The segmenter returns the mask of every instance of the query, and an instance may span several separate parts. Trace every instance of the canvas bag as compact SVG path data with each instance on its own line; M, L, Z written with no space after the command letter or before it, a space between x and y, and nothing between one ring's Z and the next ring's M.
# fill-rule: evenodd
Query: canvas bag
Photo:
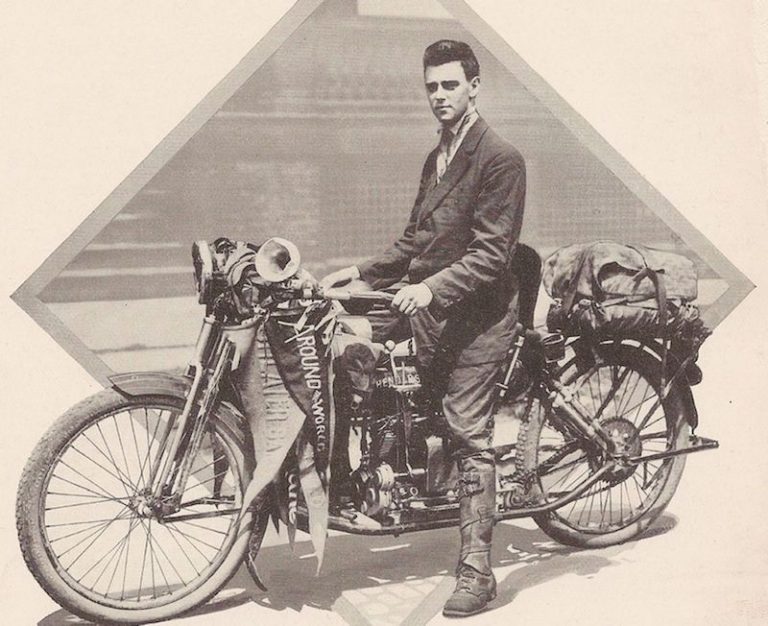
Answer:
M611 241L598 241L590 243L574 244L557 250L544 261L542 280L546 291L552 298L562 300L564 307L568 310L581 299L586 298L601 302L612 300L627 302L657 301L659 288L655 277L663 276L662 282L666 298L683 302L691 302L697 298L697 273L694 263L686 257L677 253Z
M668 336L700 325L698 309L689 302L697 297L697 273L692 261L680 254L610 241L599 241L586 244L576 244L559 249L545 261L542 279L546 290L555 300L548 315L549 330L571 334L594 334L626 337L641 335Z

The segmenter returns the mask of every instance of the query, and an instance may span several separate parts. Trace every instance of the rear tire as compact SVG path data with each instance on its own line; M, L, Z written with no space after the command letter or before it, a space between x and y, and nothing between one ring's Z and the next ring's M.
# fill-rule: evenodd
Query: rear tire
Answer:
M211 419L211 437L193 462L193 474L182 497L183 506L175 517L195 515L191 520L162 521L142 513L142 490L148 489L151 462L158 454L160 438L172 415L182 412L184 399L172 393L123 395L110 388L82 401L58 419L35 447L23 472L17 495L16 518L19 541L26 564L42 588L61 606L82 618L99 623L140 624L168 619L200 605L215 595L237 570L247 549L251 515L247 512L238 523L238 510L252 470L242 432L238 432L237 419L225 406L219 406ZM231 513L217 515L221 509Z
M565 384L580 383L575 397L593 414L608 400L600 420L610 431L631 441L636 433L641 448L632 451L632 456L686 447L690 432L688 417L691 410L677 386L673 386L668 395L655 410L651 411L659 396L659 360L636 346L612 345L603 349L604 365L585 369L575 358L562 367L560 380ZM551 513L534 516L534 520L547 535L562 544L587 548L605 547L625 542L638 536L663 512L673 496L681 478L686 459L685 454L626 468L597 482L579 498ZM545 400L536 399L532 403L519 435L518 448L522 455L522 470L533 477L530 489L543 502L556 499L596 472L603 463L598 454L561 424ZM643 425L643 419L650 411L650 416Z

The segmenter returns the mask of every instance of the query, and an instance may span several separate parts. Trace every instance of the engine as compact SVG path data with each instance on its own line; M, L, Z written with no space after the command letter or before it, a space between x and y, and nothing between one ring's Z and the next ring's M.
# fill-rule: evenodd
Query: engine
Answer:
M381 368L377 373L368 411L364 417L361 430L364 441L360 467L353 473L357 508L366 515L385 521L398 522L407 511L422 508L427 501L449 497L456 483L455 465L449 456L443 437L434 434L441 431L439 422L442 418L426 408L419 397L420 385L414 363L399 363L396 368Z

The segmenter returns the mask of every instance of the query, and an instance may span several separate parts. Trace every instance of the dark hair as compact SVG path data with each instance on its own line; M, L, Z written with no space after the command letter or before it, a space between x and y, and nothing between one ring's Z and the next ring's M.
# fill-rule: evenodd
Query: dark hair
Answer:
M423 66L425 70L429 66L436 66L455 61L460 61L467 80L471 80L480 74L479 62L470 46L464 42L444 39L436 42L427 47L424 52L423 61Z

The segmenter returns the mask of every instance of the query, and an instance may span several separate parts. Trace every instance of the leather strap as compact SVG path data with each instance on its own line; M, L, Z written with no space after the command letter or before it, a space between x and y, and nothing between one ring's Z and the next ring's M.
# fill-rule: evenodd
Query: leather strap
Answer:
M667 294L663 271L657 271L649 267L648 263L642 251L633 245L627 245L640 254L645 267L634 276L635 285L647 277L653 282L656 293L659 313L659 335L662 341L660 383L660 394L663 399L665 397L667 358L668 349L667 332L668 311L667 298Z
M566 315L569 315L572 309L578 289L579 280L585 265L588 255L591 250L591 246L589 246L584 248L579 257L577 268L572 277L565 295L563 299L563 303L562 305Z

